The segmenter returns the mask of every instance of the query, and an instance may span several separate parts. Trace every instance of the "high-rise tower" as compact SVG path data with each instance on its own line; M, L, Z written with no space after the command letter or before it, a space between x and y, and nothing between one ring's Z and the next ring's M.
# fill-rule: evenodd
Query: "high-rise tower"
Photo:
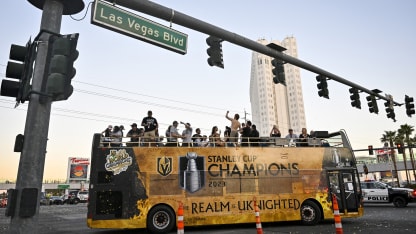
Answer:
M286 81L286 86L279 84L274 84L273 79L272 66L271 62L273 58L253 51L252 57L250 87L250 95L252 122L257 126L257 130L260 132L260 136L268 136L273 125L277 125L280 130L283 138L287 135L290 128L292 128L296 134L300 134L302 128L306 127L306 122L301 81L300 72L299 68L288 63L284 65ZM274 40L270 42L264 39L257 40L260 43L266 45L270 43L274 43L285 48L284 53L296 58L298 56L296 38L292 37L287 37L281 42Z

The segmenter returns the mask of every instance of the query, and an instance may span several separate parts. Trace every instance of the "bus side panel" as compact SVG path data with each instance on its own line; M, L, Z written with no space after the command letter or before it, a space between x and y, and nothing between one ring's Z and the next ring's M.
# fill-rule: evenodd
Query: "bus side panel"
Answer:
M183 202L186 215L185 225L201 225L225 223L238 223L253 222L254 204L252 200L256 199L262 213L266 214L265 221L300 220L300 205L307 199L312 199L324 204L322 208L326 214L332 213L331 206L327 205L326 179L323 173L323 162L324 154L330 154L330 150L326 148L186 148L135 148L136 157L148 181L144 183L149 185L148 194L151 205L160 202L171 204L175 210L179 202ZM167 201L169 197L173 197L174 202Z

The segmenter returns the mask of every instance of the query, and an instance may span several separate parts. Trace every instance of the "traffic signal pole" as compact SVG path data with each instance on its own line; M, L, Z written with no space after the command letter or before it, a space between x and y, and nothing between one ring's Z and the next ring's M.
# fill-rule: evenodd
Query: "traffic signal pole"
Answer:
M229 42L271 57L280 59L286 62L307 70L324 76L343 84L356 88L369 94L384 100L389 100L385 96L361 86L325 70L283 53L277 50L237 34L200 20L182 13L153 2L152 1L134 0L104 0L139 12L140 12L174 23L209 35L217 37ZM403 105L399 103L394 102L395 105Z
M24 134L24 138L23 149L21 153L15 190L15 201L14 208L11 213L10 233L38 233L38 228L39 202L42 185L46 150L52 100L35 92L30 94ZM63 3L59 1L46 0L43 6L43 10L40 29L56 33L60 32L63 8ZM38 43L38 49L32 83L32 90L38 91L42 90L42 85L46 83L44 72L47 56L49 34L43 33L35 43Z

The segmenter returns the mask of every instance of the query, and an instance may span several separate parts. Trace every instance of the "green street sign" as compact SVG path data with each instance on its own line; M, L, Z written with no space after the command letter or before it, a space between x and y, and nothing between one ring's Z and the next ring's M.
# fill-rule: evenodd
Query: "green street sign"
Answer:
M186 54L187 50L187 35L137 15L101 1L96 0L92 9L91 22L92 24L103 27L108 29L155 45L182 54Z
M68 184L58 184L57 188L60 189L66 189L70 188L70 185Z

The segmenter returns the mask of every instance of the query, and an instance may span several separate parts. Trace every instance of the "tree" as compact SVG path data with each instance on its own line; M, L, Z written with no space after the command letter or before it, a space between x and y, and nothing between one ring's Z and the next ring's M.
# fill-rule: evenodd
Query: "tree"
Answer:
M398 129L399 135L403 137L401 137L402 141L399 143L402 143L404 145L406 144L409 149L409 155L411 162L413 174L414 178L416 178L415 168L415 164L413 154L412 147L413 142L410 136L413 132L414 131L414 127L407 124L405 124L400 126L400 129ZM410 182L409 179L406 163L406 152L404 149L403 153L403 157L405 165L406 175L408 184Z
M393 162L396 178L397 183L399 186L399 182L397 174L397 169L395 153L394 146L394 142L396 138L396 131L385 131L385 134L382 135L382 139L381 137L380 140L382 143L388 143L390 147L391 157L391 158ZM393 173L392 176L393 178Z

